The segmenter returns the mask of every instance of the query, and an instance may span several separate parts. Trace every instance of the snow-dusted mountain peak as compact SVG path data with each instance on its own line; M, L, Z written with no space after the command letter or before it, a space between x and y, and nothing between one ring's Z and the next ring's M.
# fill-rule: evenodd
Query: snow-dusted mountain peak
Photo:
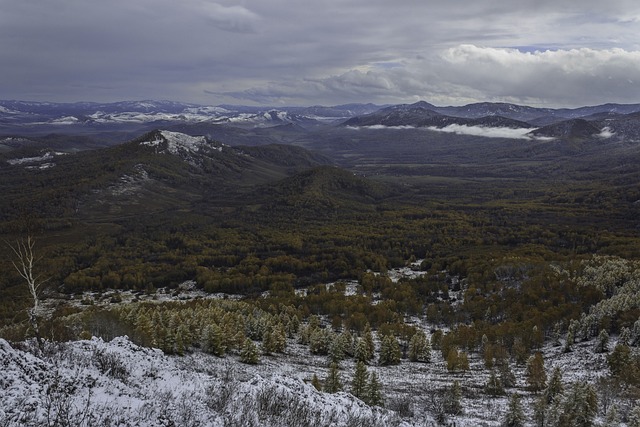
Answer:
M205 136L192 136L182 133L163 130L163 131L154 132L153 137L156 139L141 142L142 145L157 147L157 152L168 153L176 155L180 154L182 152L191 153L195 153L199 151L204 147L209 145L209 144ZM222 147L214 147L220 152Z

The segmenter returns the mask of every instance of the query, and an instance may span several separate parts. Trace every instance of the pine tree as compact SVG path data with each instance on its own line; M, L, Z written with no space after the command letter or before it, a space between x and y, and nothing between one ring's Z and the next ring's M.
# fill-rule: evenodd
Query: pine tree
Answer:
M375 354L375 345L371 328L369 324L370 323L366 323L363 332L363 338L366 345L367 355L367 361L371 361Z
M628 426L631 427L640 427L640 405L636 405L632 410L630 414L629 413Z
M343 388L339 372L339 368L337 362L331 363L328 375L325 381L324 391L330 393L336 393L342 390Z
M413 362L423 362L427 363L431 361L431 348L430 343L426 335L423 330L418 330L411 339L409 343L409 359Z
M462 414L462 390L460 382L457 380L455 380L449 389L447 389L445 393L444 410L447 414L456 415Z
M558 397L562 395L564 389L562 381L562 375L559 367L555 367L553 371L552 375L544 392L543 396L547 404L553 403Z
M381 385L379 381L375 372L372 372L370 375L369 383L367 387L366 399L366 403L371 406L383 406L384 403L382 394Z
M631 330L627 327L623 327L620 332L618 340L618 344L629 346L630 345L631 337Z
M561 344L561 338L562 322L556 322L554 326L552 334L552 340L553 346L559 347Z
M366 396L367 386L368 374L366 366L363 362L359 361L356 364L354 376L352 381L351 392L354 396L364 401Z
M201 341L201 346L202 350L208 353L213 354L219 357L225 356L226 348L225 342L223 335L222 329L215 323L209 323L203 330Z
M259 363L259 353L257 345L249 338L246 338L243 347L241 351L241 362L249 364L255 364Z
M391 365L399 364L400 362L401 352L399 344L396 338L392 335L386 335L382 340L379 358L379 364L384 366Z
M597 338L596 345L594 349L595 353L604 353L608 351L609 335L605 329L602 329L599 334Z
M345 343L343 339L341 339L342 334L338 335L335 335L330 345L329 352L330 359L334 362L339 362L345 358L346 349Z
M469 367L468 357L465 351L460 351L454 347L449 350L446 357L448 371L452 372L459 371L468 371Z
M492 370L489 378L484 388L486 394L493 396L501 396L505 394L505 390L503 384L497 376L494 370Z
M529 385L530 390L537 393L545 388L546 384L546 373L544 367L544 361L541 353L537 353L533 356L531 356L527 362L526 373L527 381Z
M574 342L574 332L570 329L567 333L567 335L565 343L563 350L564 354L572 351L572 346Z
M316 390L321 391L322 389L322 387L319 379L315 373L314 372L311 382L312 386L313 385Z
M355 352L354 357L357 361L361 361L365 363L369 362L367 345L364 339L360 338L358 338L355 348Z
M639 319L635 321L632 329L631 334L629 345L632 346L639 346L640 344L640 317Z
M516 379L515 375L511 369L509 364L506 360L505 362L498 365L499 377L500 381L504 387L510 388L511 387L515 387L516 383Z
M593 386L585 382L576 382L568 391L562 403L559 413L559 417L558 424L562 426L583 427L592 427L594 424L594 419L597 413L597 396Z
M519 396L515 392L511 397L509 401L508 409L502 424L505 427L524 427L525 423L525 419L524 414L520 400Z

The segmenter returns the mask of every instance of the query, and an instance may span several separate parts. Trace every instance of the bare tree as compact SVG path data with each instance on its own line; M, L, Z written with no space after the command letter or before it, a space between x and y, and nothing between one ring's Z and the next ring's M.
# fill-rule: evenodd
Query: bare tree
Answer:
M34 274L34 265L38 260L35 259L34 252L35 240L30 235L25 239L17 240L15 245L8 244L14 253L16 258L12 263L15 269L26 282L32 301L32 306L28 311L30 324L33 329L40 349L42 350L43 345L39 327L39 292L41 287L47 280L41 280L40 276Z

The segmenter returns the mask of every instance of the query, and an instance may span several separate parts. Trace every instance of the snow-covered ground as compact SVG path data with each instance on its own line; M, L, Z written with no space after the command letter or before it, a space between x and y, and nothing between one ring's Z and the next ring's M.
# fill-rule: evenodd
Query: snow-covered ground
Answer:
M398 366L369 366L367 371L376 373L382 383L386 409L368 406L347 392L332 394L317 391L310 383L314 374L322 380L329 374L327 356L310 355L307 347L290 340L284 355L262 356L258 365L242 364L237 354L220 358L197 351L181 356L169 356L156 349L139 347L123 336L107 342L97 338L67 343L47 343L44 353L39 353L34 342L17 343L14 347L0 338L0 426L43 425L192 426L437 426L432 410L433 400L456 379L462 383L462 414L448 416L448 421L458 426L499 426L506 411L508 397L489 397L482 391L489 375L480 358L471 356L469 372L450 374L439 352L434 351L431 363L412 363L405 360ZM572 353L562 353L561 347L543 348L547 371L560 367L565 385L582 378L594 383L606 373L606 354L593 354L593 342L577 343ZM516 387L506 391L521 395L526 417L531 421L533 402L538 397L526 390L524 366L512 366L517 379ZM349 390L355 368L353 360L341 361L340 375L345 391Z
M197 352L184 357L165 356L160 350L138 347L126 338L117 338L107 343L97 339L60 344L48 344L43 356L37 357L33 343L21 343L28 351L11 347L6 341L0 339L0 426L47 425L83 426L96 425L126 426L292 426L407 425L392 412L377 407L371 408L348 393L331 394L319 392L305 381L308 372L294 370L274 358L255 366L241 364L231 357L222 359Z

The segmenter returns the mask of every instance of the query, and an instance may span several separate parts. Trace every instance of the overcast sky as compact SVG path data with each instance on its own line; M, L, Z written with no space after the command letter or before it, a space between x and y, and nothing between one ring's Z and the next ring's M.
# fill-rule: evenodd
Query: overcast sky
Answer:
M183 101L211 105L226 103L252 105L334 105L353 102L408 103L424 100L440 106L485 101L556 107L640 102L640 3L636 0L249 0L0 0L0 98L55 102L140 100L145 99Z

